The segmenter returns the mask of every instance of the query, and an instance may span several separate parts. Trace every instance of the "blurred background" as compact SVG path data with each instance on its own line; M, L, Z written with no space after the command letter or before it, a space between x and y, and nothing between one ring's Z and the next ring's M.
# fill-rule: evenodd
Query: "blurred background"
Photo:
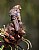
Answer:
M33 48L30 50L39 50L38 48L39 48L38 44L39 46L39 0L0 0L0 27L3 27L4 23L6 25L10 22L9 11L14 5L19 4L20 4L22 8L21 13L22 21L24 24L26 28L26 34L25 38L29 39L31 41ZM24 45L23 43L22 45ZM25 46L25 48L26 48L26 47Z

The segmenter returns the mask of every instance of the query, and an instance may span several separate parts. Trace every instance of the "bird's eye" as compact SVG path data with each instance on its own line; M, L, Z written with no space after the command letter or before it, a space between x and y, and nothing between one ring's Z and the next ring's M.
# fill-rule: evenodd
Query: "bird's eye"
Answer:
M17 10L16 9L16 11L17 11Z

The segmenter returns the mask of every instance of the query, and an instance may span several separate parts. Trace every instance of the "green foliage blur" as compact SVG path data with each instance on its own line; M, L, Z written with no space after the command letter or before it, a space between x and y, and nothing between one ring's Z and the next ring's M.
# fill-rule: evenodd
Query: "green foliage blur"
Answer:
M27 39L31 40L33 46L32 50L38 50L38 41L39 35L38 37L39 33L39 0L0 0L0 27L1 27L5 24L6 25L10 22L9 11L14 5L19 4L20 4L22 8L21 13L22 22L23 22L26 28L26 37L24 38L29 38Z

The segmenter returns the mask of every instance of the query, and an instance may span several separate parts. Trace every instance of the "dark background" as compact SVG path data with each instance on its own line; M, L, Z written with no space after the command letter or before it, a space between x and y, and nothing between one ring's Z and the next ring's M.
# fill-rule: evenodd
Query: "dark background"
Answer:
M22 9L21 11L22 21L23 22L26 29L26 34L25 38L29 39L31 42L33 46L32 50L39 50L38 48L39 48L38 44L39 46L39 0L0 0L0 27L3 27L4 23L6 25L9 23L10 19L9 15L9 11L14 5L19 4L21 5ZM24 44L25 43L21 44L24 45Z

